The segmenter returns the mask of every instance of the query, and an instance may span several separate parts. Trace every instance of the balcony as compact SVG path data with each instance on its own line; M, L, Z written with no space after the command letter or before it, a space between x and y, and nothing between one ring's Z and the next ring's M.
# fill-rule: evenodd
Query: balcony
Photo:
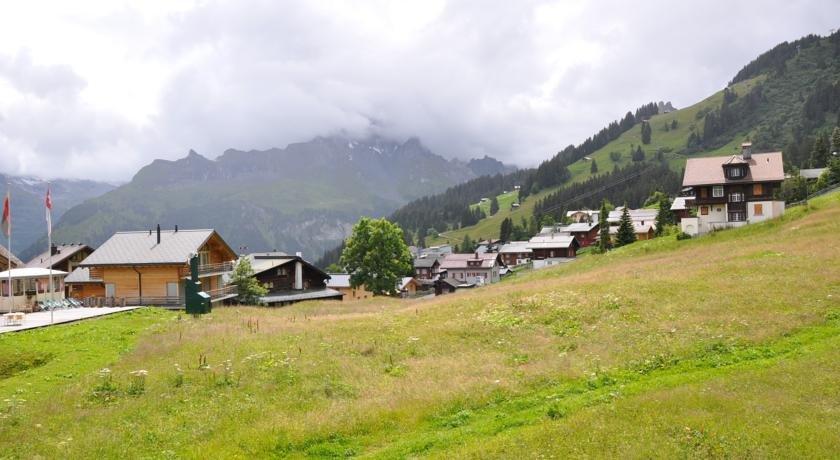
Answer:
M211 298L211 302L216 302L235 297L238 295L238 286L231 284L219 288L205 291Z
M198 274L199 278L220 275L232 272L236 265L236 261L227 261L225 262L204 264L198 265ZM190 278L189 269L185 269L182 273L182 277L186 279Z

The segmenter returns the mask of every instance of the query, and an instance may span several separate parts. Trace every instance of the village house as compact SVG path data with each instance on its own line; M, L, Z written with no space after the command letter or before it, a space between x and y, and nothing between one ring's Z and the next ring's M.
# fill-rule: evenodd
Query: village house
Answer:
M462 282L451 278L444 278L435 281L434 286L436 296L454 293L460 289L469 289L477 287L475 283Z
M372 298L374 294L366 289L364 285L361 285L354 288L351 286L350 279L350 274L342 273L343 274L329 273L330 278L327 282L327 287L338 291L342 296L342 300L352 300Z
M509 267L513 267L529 263L533 255L533 251L527 247L529 241L512 241L501 246L498 252L504 264Z
M782 152L759 153L753 154L751 143L743 143L740 155L688 159L683 180L683 187L691 187L693 199L687 201L694 216L681 219L680 223L682 231L691 235L704 234L714 230L740 226L762 221L784 215L785 202L775 199L774 195L785 178Z
M71 244L52 245L51 250L43 253L36 256L26 263L26 267L37 268L49 268L52 259L52 268L69 273L73 272L83 260L93 252L93 248L87 245L79 243ZM65 296L70 297L69 288L70 285L66 285L67 292L65 292ZM50 253L52 253L52 258L50 259Z
M530 239L526 247L532 250L533 254L533 266L535 269L564 262L569 259L576 257L576 251L580 248L580 244L574 236L569 235L556 232L545 234L540 234L535 236Z
M426 286L421 282L413 277L403 277L398 283L397 290L398 294L402 297L412 297L426 290Z
M0 244L0 269L8 270L11 262L11 269L22 267L24 265L20 259L19 259L4 246Z
M415 258L413 264L415 277L422 280L434 280L439 275L440 269L440 262L437 257L427 256Z
M210 296L213 303L236 296L236 286L226 284L226 278L234 268L238 256L215 230L209 229L185 229L161 230L159 224L155 230L117 232L78 265L86 270L73 270L71 281L79 284L82 291L104 299L107 304L150 305L183 308L185 304L185 282L190 276L189 262L192 257L198 256L198 274L202 290ZM77 289L71 286L70 291L74 295Z
M342 299L342 293L326 286L330 276L312 264L303 259L301 254L291 255L280 252L251 253L247 257L254 271L254 277L269 291L260 299L263 304L270 306L282 306L309 300Z
M597 240L600 226L596 220L592 222L585 222L575 223L558 227L557 229L558 233L574 236L580 245L580 247L587 247L594 244Z
M49 300L60 300L65 298L63 281L68 272L57 270L50 270L46 268L34 267L24 267L0 272L0 312L22 311L27 312L37 311L37 304ZM9 277L11 280L12 298L9 297ZM52 279L53 288L51 293L50 286L50 279Z
M441 270L446 270L447 274L445 279L450 279L462 284L475 284L479 285L497 283L500 279L500 270L504 265L499 253L474 253L470 254L448 254L441 262Z
M656 218L658 214L658 209L627 209L637 240L646 240L654 238L656 229ZM615 241L624 207L618 207L609 213L607 220L610 225L609 233L612 241Z
M595 222L599 222L600 211L596 210L585 210L571 210L566 212L566 217L569 222L574 223Z
M652 239L655 237L655 225L650 222L645 223L637 222L632 222L633 230L636 236L636 239L640 241ZM611 240L614 244L616 242L619 226L610 226L609 232Z
M672 202L670 209L676 220L678 221L683 218L691 217L691 212L688 203L693 197L682 196L674 198Z

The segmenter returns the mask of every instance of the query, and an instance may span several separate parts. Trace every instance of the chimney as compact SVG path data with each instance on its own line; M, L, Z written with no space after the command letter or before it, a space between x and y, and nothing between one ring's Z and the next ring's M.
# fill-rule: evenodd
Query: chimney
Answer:
M50 250L52 255L57 255L59 252L57 247L56 244L52 244Z
M299 261L295 261L295 270L294 289L299 290L303 290L302 262Z
M741 144L741 153L742 159L747 160L751 159L751 150L752 146L751 142L745 142Z
M157 232L157 244L159 245L161 242L161 233L160 224L157 224L156 230Z
M296 252L295 255L297 257L302 258L302 252Z

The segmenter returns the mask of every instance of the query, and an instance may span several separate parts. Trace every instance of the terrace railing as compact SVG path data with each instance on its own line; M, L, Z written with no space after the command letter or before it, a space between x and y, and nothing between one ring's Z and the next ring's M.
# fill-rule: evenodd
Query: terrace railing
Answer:
M233 271L235 267L236 263L235 261L227 261L225 262L206 264L199 265L198 270L199 276L216 273L225 273Z
M220 288L204 291L211 296L211 300L234 296L234 295L238 294L238 287L232 284Z

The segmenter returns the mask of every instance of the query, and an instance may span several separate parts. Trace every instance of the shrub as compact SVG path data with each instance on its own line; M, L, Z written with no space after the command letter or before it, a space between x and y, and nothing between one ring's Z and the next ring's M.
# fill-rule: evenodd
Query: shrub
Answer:
M679 240L684 240L691 239L691 235L681 231L681 232L677 234L676 239Z

